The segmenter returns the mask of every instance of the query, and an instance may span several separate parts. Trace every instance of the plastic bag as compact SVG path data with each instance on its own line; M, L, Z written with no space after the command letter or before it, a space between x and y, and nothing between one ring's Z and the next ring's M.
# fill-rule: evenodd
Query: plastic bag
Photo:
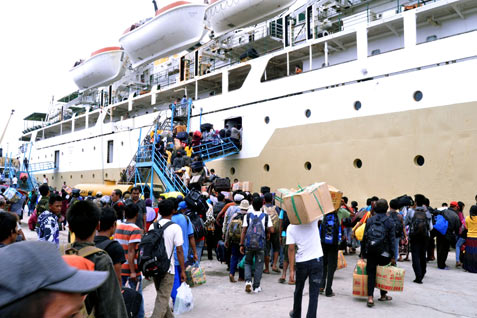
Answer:
M191 289L187 283L183 282L179 288L177 289L177 293L175 302L174 307L174 315L178 315L191 311L193 308L193 297Z

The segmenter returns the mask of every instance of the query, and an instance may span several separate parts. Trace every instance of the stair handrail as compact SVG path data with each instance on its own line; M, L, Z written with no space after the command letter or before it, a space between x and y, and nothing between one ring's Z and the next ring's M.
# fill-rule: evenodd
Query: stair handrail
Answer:
M214 158L213 156L217 155L221 155L232 154L240 152L240 150L230 137L221 138L219 137L215 140L206 142L194 147L194 155L198 155L203 159L201 160L207 161Z

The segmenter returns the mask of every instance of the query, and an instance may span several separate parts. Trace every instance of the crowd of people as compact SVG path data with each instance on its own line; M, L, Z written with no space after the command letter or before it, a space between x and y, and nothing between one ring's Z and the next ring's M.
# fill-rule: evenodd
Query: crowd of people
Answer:
M469 216L464 217L465 204L454 201L434 210L425 195L403 196L388 201L374 197L367 200L367 205L360 209L355 201L348 205L348 198L343 197L340 208L308 224L295 225L290 223L286 211L276 204L274 195L268 187L262 187L259 194L238 190L226 197L222 191L214 191L213 182L208 192L198 192L192 188L200 196L191 201L191 195L170 198L160 197L155 200L141 198L141 188L133 187L127 199L120 190L114 190L110 196L89 193L83 198L76 189L70 196L64 188L59 192L54 191L46 184L40 185L39 194L31 193L28 203L31 214L29 225L43 243L33 242L16 243L26 239L20 228L18 215L4 211L6 200L0 196L0 269L11 268L14 261L11 257L36 259L55 263L38 269L46 277L31 284L28 290L16 288L0 293L0 316L11 317L21 316L42 317L56 302L48 297L53 294L72 299L72 307L65 307L80 313L93 313L98 317L127 317L132 303L124 291L135 293L136 317L144 317L144 300L141 295L144 277L153 279L157 293L152 317L173 317L173 312L169 305L170 298L175 304L178 288L186 279L185 270L188 265L199 264L206 249L209 261L215 256L226 265L230 283L242 282L246 293L263 293L261 282L263 274L277 273L277 283L295 285L294 304L289 317L301 317L304 286L309 281L309 300L307 317L316 317L319 293L333 298L333 281L340 249L345 254L359 253L360 258L366 259L368 278L368 306L373 307L377 267L408 260L410 255L415 276L414 283L423 284L428 262L437 259L437 268L445 270L450 247L456 247L456 266L477 274L477 205L470 207ZM161 234L168 267L162 275L147 277L139 253L142 242L156 231ZM70 244L60 244L60 229L68 229ZM393 299L382 289L378 301L389 301ZM83 284L72 284L71 277L85 277ZM50 268L61 274L54 283ZM76 296L90 292L84 301L78 302ZM63 260L75 268L65 266L59 256L58 249L63 255ZM35 303L39 312L29 315ZM90 270L110 272L102 276ZM0 279L2 289L9 282ZM87 277L96 277L94 283Z

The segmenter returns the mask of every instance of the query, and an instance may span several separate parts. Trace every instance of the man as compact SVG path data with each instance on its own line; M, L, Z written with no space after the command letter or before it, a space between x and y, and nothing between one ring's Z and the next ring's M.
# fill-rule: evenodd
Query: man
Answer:
M213 170L212 168L210 171L209 181L213 183L215 179L219 178L215 172L214 168Z
M8 212L0 212L0 248L4 247L15 242L16 242L18 234L18 227L17 218L15 214ZM0 198L0 203L5 200L2 198Z
M36 206L38 197L36 193L36 190L33 189L29 194L28 201L28 206L29 210L28 215L30 216L33 212Z
M273 225L268 215L262 210L263 204L263 200L259 197L255 197L252 202L253 212L248 212L244 218L242 227L242 231L240 243L240 252L245 255L245 291L249 293L253 290L254 293L258 293L262 291L260 284L263 271L265 249L266 247L266 241L269 234L274 232ZM255 257L255 268L253 282L253 287L252 284L252 272L253 260Z
M243 256L240 252L240 242L242 230L243 221L250 207L248 200L243 200L240 204L240 208L232 217L226 232L224 241L225 247L230 249L231 253L230 267L229 274L229 279L231 283L235 283L236 281L234 277L238 264L242 261ZM244 273L239 268L239 281L244 281Z
M323 219L320 229L320 237L323 254L323 273L321 283L320 293L325 292L325 296L330 297L336 296L335 295L332 290L332 285L335 271L337 267L338 253L338 249L341 237L341 223L336 210L335 212L326 214Z
M430 232L432 229L432 216L425 205L425 196L416 193L415 200L416 208L408 213L405 220L405 226L410 226L410 231L409 235L410 239L410 246L412 258L412 264L415 275L414 283L421 284L426 273L427 265L426 254L428 241L430 236Z
M230 139L234 144L237 148L241 149L241 130L239 130L238 125L234 125L231 130L231 134Z
M36 208L37 212L37 216L39 217L41 213L49 209L48 202L49 202L50 190L48 185L46 184L42 184L39 188L39 190L41 197L39 202L38 203Z
M456 235L458 233L461 223L457 213L458 208L458 204L456 201L452 201L449 208L441 212L442 216L448 221L448 225L447 232L444 234L437 232L437 238L436 242L437 252L437 262L438 268L444 270L448 270L448 267L446 266L446 262L451 243L455 241Z
M126 200L125 203L127 205L131 203L132 203L136 204L139 210L139 212L135 223L140 229L144 230L144 228L146 224L146 214L147 214L144 200L140 199L140 192L141 192L139 187L133 187L131 190L131 198Z
M401 238L404 236L404 241L407 242L407 233L405 229L404 221L403 217L399 212L400 205L398 199L394 199L389 202L390 208L387 214L393 221L395 225L396 235L396 237L394 249L395 249L394 258L397 260L399 257L399 246Z
M14 175L12 179L12 187L16 189L18 186L18 179L16 175Z
M287 229L290 224L287 214L287 212L281 209L279 217L280 223L281 242L283 253L283 268L281 277L279 279L279 283L286 283L286 274L289 269L289 278L288 285L295 285L295 270L293 264L289 262L288 251L288 246L286 242L286 237Z
M272 204L273 200L273 195L270 193L265 193L264 198L265 202L264 209L267 214L272 222L274 229L274 233L270 234L270 238L267 242L265 255L264 259L265 263L265 268L264 273L269 273L270 257L270 253L273 248L272 271L279 273L281 271L277 268L277 264L280 250L280 238L279 217L280 209Z
M125 255L126 261L122 264L121 269L122 286L129 284L129 287L135 289L142 294L142 278L141 274L138 270L137 263L138 256L137 252L142 236L142 230L136 225L139 209L137 205L133 203L130 203L125 205L125 217L126 221L118 225L115 232L114 237L120 244L122 247ZM144 318L144 302L143 300L139 312L139 318Z
M316 318L317 312L320 283L322 276L323 267L321 258L323 254L318 226L318 219L308 224L295 225L291 224L288 226L286 243L288 246L288 256L291 268L295 267L295 257L296 259L296 285L294 293L294 300L293 309L289 314L291 318L302 318L302 302L303 292L306 280L309 279L309 301L307 313L307 318Z
M53 194L49 200L49 210L43 212L38 218L38 225L37 232L39 240L54 243L59 248L59 216L61 215L62 203L62 199L60 196Z
M465 223L464 211L465 205L462 201L458 201L458 208L457 212L461 223L460 224L459 230L457 234L456 251L456 266L457 268L462 266L462 263L460 258L461 254L461 248L464 243L465 243L467 234Z
M121 294L121 289L115 274L114 268L110 257L103 251L99 251L95 253L84 257L93 262L96 271L104 271L108 272L106 281L93 293L86 298L85 304L89 314L94 310L95 317L114 318L127 318L127 313L123 298ZM95 233L99 228L100 212L98 207L90 201L78 201L70 207L67 213L67 220L71 231L75 236L75 242L70 246L79 254L85 249L91 249L94 245L94 239Z
M116 212L110 207L101 209L101 212L99 225L99 229L94 239L94 242L97 247L106 251L111 258L116 275L120 284L122 285L121 272L122 264L126 262L125 254L123 249L119 242L115 240L110 239L115 233L117 224L116 223Z
M111 205L112 207L117 203L122 201L122 191L120 189L116 189L112 191L111 198Z
M0 212L5 212L6 204L6 199L2 196L0 196Z
M2 249L0 260L0 311L0 317L57 318L65 318L78 317L83 307L83 295L95 290L103 284L108 277L108 273L99 271L81 271L67 265L53 245L49 243L26 241ZM25 273L31 273L33 263L35 267L35 273L25 280Z
M374 211L376 214L367 220L362 243L364 250L362 256L367 259L368 289L368 296L367 307L374 307L374 290L376 282L377 265L384 266L390 263L395 264L394 254L395 242L395 228L394 223L391 218L386 215L388 208L388 202L384 199L379 199L374 206ZM380 301L389 301L393 299L389 296L387 296L387 291L381 290L381 294Z
M174 266L175 262L179 263L180 271L180 282L184 282L186 279L184 258L186 254L183 249L183 234L180 226L176 224L172 224L164 230L164 241L167 255L171 255L171 262L168 273L163 278L154 277L154 282L157 293L152 318L172 318L174 316L169 305L169 301L174 283L174 279L176 272L177 266ZM173 200L162 200L158 205L161 218L158 222L160 226L163 226L170 222L176 209ZM152 224L149 230L154 230L154 224ZM172 257L174 249L177 257Z
M43 178L43 184L48 184L48 179L44 173Z

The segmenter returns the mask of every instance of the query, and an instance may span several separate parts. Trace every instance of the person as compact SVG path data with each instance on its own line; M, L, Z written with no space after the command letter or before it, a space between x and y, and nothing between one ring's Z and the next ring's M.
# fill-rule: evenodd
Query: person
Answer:
M49 209L48 202L49 202L50 190L48 185L46 184L42 184L39 188L39 190L41 197L36 207L37 213L37 217L39 217L41 213Z
M33 212L36 206L38 197L35 189L34 189L29 193L28 202L28 209L29 209L28 213L29 217Z
M230 139L238 149L241 149L241 130L239 130L238 125L234 125L231 130L231 134Z
M465 205L462 201L458 201L458 206L457 213L460 221L460 225L459 230L457 234L456 251L456 266L457 268L462 266L462 263L460 259L461 252L461 248L463 244L464 244L466 239L465 226L465 220L464 213L463 213Z
M211 169L210 172L209 181L213 183L215 180L215 179L219 178L214 169Z
M317 314L319 292L323 271L323 265L322 258L323 254L320 235L318 225L318 219L308 224L302 224L298 225L290 224L287 229L286 238L286 243L288 246L288 258L292 269L295 265L296 258L296 282L294 294L293 308L289 315L292 318L301 318L303 292L306 280L309 279L309 300L306 318L316 318Z
M122 191L120 189L116 189L112 191L111 196L111 207L114 207L114 205L120 202L122 202Z
M142 230L138 227L136 222L138 217L139 209L137 205L133 203L130 203L125 205L125 215L126 221L118 225L115 232L114 237L122 247L126 260L121 267L121 272L122 286L128 286L136 290L142 295L142 276L138 269L137 264L138 257L137 250L142 237ZM139 311L139 318L144 318L144 301L142 301Z
M231 217L230 222L226 230L224 242L226 248L229 248L231 251L231 258L230 263L229 278L230 282L235 283L236 281L234 277L238 264L242 261L243 256L240 252L240 242L243 222L244 218L248 211L250 207L248 200L242 200L237 211ZM239 270L239 281L244 281L243 272L242 274L242 278Z
M449 208L441 212L441 213L447 221L448 225L447 232L444 234L437 232L436 242L437 254L437 264L438 268L444 270L448 270L448 267L446 266L446 262L451 244L455 242L456 234L459 230L460 226L460 220L457 213L458 205L456 201L450 203Z
M339 220L337 211L326 214L320 227L320 237L323 254L323 271L320 289L320 293L324 292L326 297L332 297L336 295L332 290L332 285L335 272L337 268L338 254L338 250L341 237L341 224Z
M18 231L18 227L17 218L15 214L8 212L0 212L0 248L2 248L17 241ZM0 198L0 202L5 199Z
M14 175L12 179L12 187L16 189L18 186L18 179L16 175Z
M465 227L467 231L467 238L465 242L465 256L463 260L463 269L471 273L477 273L477 205L473 205L470 209L469 214L465 220Z
M43 176L43 184L48 184L48 179L44 173Z
M284 259L283 260L283 268L281 277L279 279L279 283L286 283L286 274L289 269L289 278L288 285L295 285L295 272L293 264L289 262L288 253L288 246L286 242L287 233L287 229L290 224L287 214L287 212L281 209L279 217L280 222L281 242Z
M265 249L267 237L274 231L273 225L269 217L263 210L263 201L259 196L254 198L252 204L253 208L253 212L248 212L243 221L240 245L240 252L245 255L245 291L249 293L253 290L254 293L258 293L262 291L260 284L263 271ZM253 282L253 287L252 284L252 272L253 260L255 257L255 268Z
M146 229L149 229L150 225L155 221L158 215L156 211L152 206L152 200L149 198L145 200L146 210Z
M109 239L115 234L117 225L117 221L116 212L111 208L107 207L101 209L101 212L99 224L99 229L94 239L94 242L97 247L107 252L110 257L112 261L115 272L119 282L122 286L121 271L122 264L126 262L125 254L123 248L118 241Z
M23 162L24 168L27 172L28 171L29 161L27 157L24 157Z
M7 203L5 197L0 195L0 212L5 212L6 204Z
M140 199L140 193L141 191L139 187L133 187L131 190L131 198L126 200L125 203L127 205L131 203L132 203L136 204L139 210L137 218L135 223L139 228L143 230L145 229L146 221L146 217L147 213L145 204L144 200Z
M432 229L432 216L425 205L425 196L416 193L414 200L417 207L407 214L404 225L410 227L409 233L410 241L410 246L412 258L412 264L415 275L414 283L421 284L426 272L427 265L426 254L428 241L430 236L430 232Z
M0 260L0 311L0 317L57 318L65 318L78 317L83 307L83 295L95 290L103 284L108 278L108 273L99 271L82 271L67 265L53 245L45 242L33 241L25 241L2 249ZM32 264L35 264L35 272L26 281L24 273L31 273Z
M390 208L387 214L393 221L395 225L396 234L394 258L397 260L399 257L399 246L401 238L403 238L406 243L408 239L407 234L404 223L404 220L402 216L399 212L400 205L398 199L392 199L389 203Z
M300 74L304 71L302 69L299 65L295 65L295 74Z
M273 249L272 270L273 272L280 273L280 271L277 267L277 265L280 249L280 238L279 217L280 209L273 205L273 195L270 193L266 193L264 196L265 205L264 206L264 211L268 214L271 221L274 227L274 233L270 234L270 238L267 242L266 247L264 260L265 262L265 268L264 273L269 273L270 258L270 254Z
M177 266L173 265L177 262L180 268L180 282L184 282L186 279L184 258L186 254L184 252L183 247L184 241L181 227L172 220L173 214L176 209L173 200L161 200L158 205L161 218L157 223L161 226L163 226L172 221L174 223L166 228L164 231L164 241L166 252L170 257L171 261L168 273L163 278L154 277L154 282L157 293L152 318L172 318L174 316L169 305L169 301L173 286L176 273ZM154 230L154 225L153 223L149 229L150 230ZM174 250L176 257L172 257Z
M127 314L125 304L121 293L121 289L115 274L114 268L111 259L106 252L100 250L86 257L84 257L94 263L94 269L97 271L103 271L108 273L106 281L93 293L89 294L85 301L86 308L88 309L88 313L94 312L96 317L114 318L118 317L123 318L127 318ZM80 253L84 248L89 249L94 246L94 238L96 230L99 228L100 212L98 207L92 201L79 201L70 207L67 213L67 221L71 231L75 236L75 241L70 248Z
M374 307L374 291L376 283L377 265L384 266L390 263L395 264L394 254L395 238L395 226L393 220L386 215L388 208L388 202L384 199L379 199L376 203L374 209L376 215L367 220L362 243L364 250L361 257L367 259L368 289L368 294L367 307ZM381 301L389 301L393 299L389 296L387 296L387 291L380 290L381 296L378 300Z
M58 195L53 194L49 199L49 210L43 212L38 218L38 225L37 232L39 240L54 243L59 248L59 217L61 214L62 202L62 198Z

